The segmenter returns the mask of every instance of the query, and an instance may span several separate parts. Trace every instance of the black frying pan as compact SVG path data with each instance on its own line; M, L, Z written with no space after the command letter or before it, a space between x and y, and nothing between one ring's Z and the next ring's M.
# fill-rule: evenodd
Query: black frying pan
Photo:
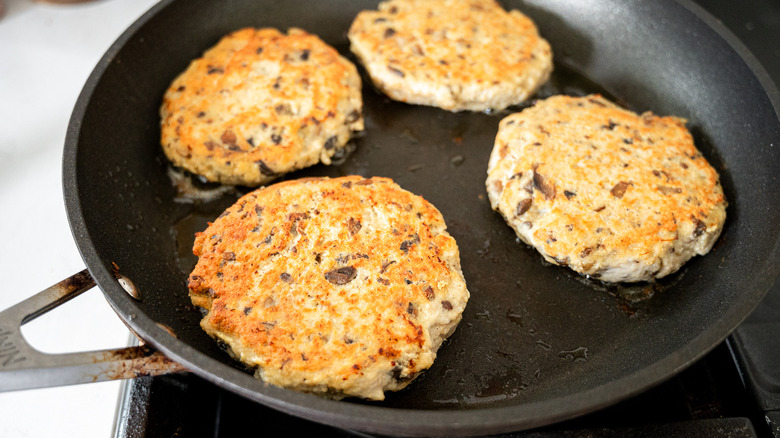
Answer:
M67 135L64 164L65 200L75 239L90 272L120 317L149 344L203 377L251 399L295 415L344 428L390 434L483 434L522 430L585 414L638 393L681 371L724 339L758 303L780 272L780 189L776 177L780 162L780 124L777 116L778 92L745 49L725 29L689 1L505 1L506 8L518 8L534 18L556 55L556 72L538 96L600 92L634 110L687 117L699 148L720 173L729 205L725 231L710 254L693 259L680 272L658 283L619 288L591 282L563 268L547 265L535 251L516 241L514 234L489 206L484 187L487 161L500 118L507 114L455 113L389 101L364 81L366 134L354 141L356 149L337 166L317 166L285 177L356 174L392 177L403 187L428 199L440 209L460 247L464 274L472 296L458 330L442 348L434 366L410 386L379 403L354 400L332 401L264 385L235 363L197 326L201 315L189 302L185 280L194 261L189 253L194 234L247 189L240 189L207 203L179 203L159 146L158 109L165 87L189 62L227 33L243 26L300 27L317 34L347 55L346 30L358 10L375 7L375 1L252 1L169 0L161 2L123 34L98 64L77 102ZM131 298L117 281L116 271L135 282L142 299ZM156 323L162 323L176 332L176 338Z

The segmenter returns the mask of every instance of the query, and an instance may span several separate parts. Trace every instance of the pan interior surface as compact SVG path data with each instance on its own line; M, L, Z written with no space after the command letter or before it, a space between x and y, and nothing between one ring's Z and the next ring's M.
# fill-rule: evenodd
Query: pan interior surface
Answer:
M714 347L756 306L779 273L780 193L775 177L780 161L780 129L776 108L776 90L766 91L743 56L690 5L667 1L650 2L506 1L504 7L520 9L535 20L542 35L550 41L557 61L552 79L537 95L602 93L634 111L686 117L700 150L719 172L729 206L725 230L710 254L692 259L679 272L653 284L614 286L591 281L564 268L548 265L535 251L519 242L500 216L490 209L484 184L488 159L500 119L518 108L495 113L456 113L390 101L373 88L363 72L366 132L353 141L354 150L331 166L319 165L284 177L359 175L388 177L436 205L460 247L463 272L472 295L457 331L442 347L433 366L407 388L378 403L350 399L336 402L263 385L229 358L199 327L201 313L190 304L185 280L195 261L191 253L193 236L249 189L235 187L209 202L184 202L172 183L169 166L159 146L159 105L169 81L224 34L245 26L287 28L296 26L318 35L350 59L346 32L357 11L377 6L374 1L287 2L172 0L161 2L122 35L97 66L76 105L66 143L64 170L66 202L74 234L87 265L120 317L149 342L204 377L248 397L293 414L347 428L388 433L421 434L495 433L530 428L586 413L633 395L673 375ZM141 300L131 299L114 280L116 271L130 278L141 292ZM178 337L169 336L157 323L170 327Z

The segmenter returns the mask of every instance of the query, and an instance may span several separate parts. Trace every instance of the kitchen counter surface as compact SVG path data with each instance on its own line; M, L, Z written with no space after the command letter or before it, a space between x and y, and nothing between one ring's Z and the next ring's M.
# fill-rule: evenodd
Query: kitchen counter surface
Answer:
M5 309L81 270L84 266L69 228L62 193L62 154L67 125L74 105L83 86L95 65L118 36L137 18L154 4L156 0L98 0L77 4L51 4L29 0L3 0L5 9L0 20L0 208L0 229L3 235L0 256L0 273L3 278L0 309ZM107 437L112 435L120 382L104 382L48 389L39 389L0 394L0 437ZM131 341L129 332L114 313L98 289L93 289L63 306L23 326L23 333L33 346L45 352L70 352L123 347Z

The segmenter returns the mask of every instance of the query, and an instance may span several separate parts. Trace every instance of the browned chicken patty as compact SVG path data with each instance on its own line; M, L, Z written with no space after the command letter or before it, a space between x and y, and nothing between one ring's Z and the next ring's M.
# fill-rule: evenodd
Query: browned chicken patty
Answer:
M286 35L272 28L245 28L227 35L192 63L172 83L165 93L160 111L162 148L173 164L214 182L250 186L258 186L289 172L319 163L330 164L332 157L347 144L353 132L363 130L361 81L355 66L316 36L292 27Z
M455 240L448 234L441 213L425 199L402 189L390 179L350 176L332 179L318 178L287 181L256 190L244 196L197 236L193 251L199 258L188 280L192 302L208 311L200 324L206 332L226 345L236 359L256 370L256 376L269 384L336 398L351 396L382 401L385 391L401 389L433 363L441 343L456 329L469 296L460 266L459 253Z
M569 267L582 274L608 282L649 281L675 272L693 256L706 254L712 247L724 226L727 205L717 173L697 149L683 118L657 116L649 112L639 115L624 109L598 95L581 97L554 96L501 120L489 164L486 185L492 207L501 213L522 240L535 248L550 262Z
M453 111L469 110L473 111L498 110L524 101L549 79L553 66L551 48L547 41L541 38L533 21L517 10L505 11L495 0L389 0L380 3L377 10L363 11L357 15L348 32L352 50L366 69L373 83L392 99L415 104L434 106Z

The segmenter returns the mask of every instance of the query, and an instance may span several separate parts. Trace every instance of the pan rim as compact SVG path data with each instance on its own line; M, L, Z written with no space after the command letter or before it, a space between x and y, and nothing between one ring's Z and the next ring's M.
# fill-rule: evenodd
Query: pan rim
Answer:
M742 60L756 77L761 85L774 109L776 117L780 118L780 84L775 83L767 71L748 47L732 32L722 23L711 14L692 0L672 0L687 9L706 24L711 29L727 42L727 43Z
M77 153L82 122L97 84L114 57L142 26L161 10L178 0L163 0L141 16L112 44L91 73L75 104L67 130L63 160L63 191L69 223L82 258L112 307L127 325L150 344L202 377L239 394L269 406L312 420L340 427L347 423L359 431L410 435L447 434L467 435L506 432L537 427L584 415L640 393L670 378L717 346L758 304L780 273L780 237L775 243L771 257L775 261L773 271L766 276L752 276L750 284L751 295L731 306L720 319L678 350L658 361L610 383L562 397L512 406L492 408L425 410L404 409L348 403L323 399L315 396L266 386L249 375L209 357L190 346L172 337L139 309L136 303L118 284L103 260L99 256L84 217L81 201L78 196ZM703 9L689 0L673 0L702 20L732 47L761 83L775 111L775 117L780 113L780 92L763 67L743 44L729 30Z

